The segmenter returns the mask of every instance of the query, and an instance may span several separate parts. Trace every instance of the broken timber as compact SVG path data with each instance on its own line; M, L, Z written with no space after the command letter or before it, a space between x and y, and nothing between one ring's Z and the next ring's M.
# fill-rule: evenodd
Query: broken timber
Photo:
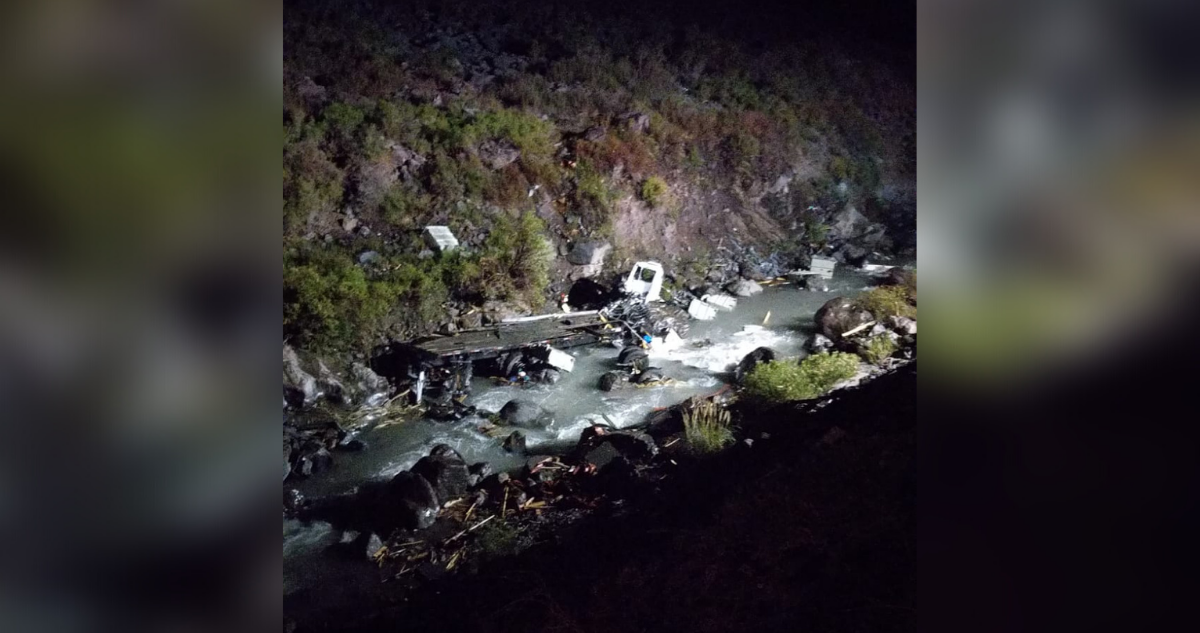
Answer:
M602 316L594 312L569 315L551 315L555 318L496 324L492 326L461 331L455 335L420 338L406 343L394 344L393 350L410 356L421 365L432 367L458 364L497 357L507 352L547 346L560 349L592 344L619 334Z

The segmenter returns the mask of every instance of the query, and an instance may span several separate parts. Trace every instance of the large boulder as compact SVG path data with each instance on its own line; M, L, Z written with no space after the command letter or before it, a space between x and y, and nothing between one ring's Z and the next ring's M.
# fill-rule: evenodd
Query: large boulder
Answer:
M439 500L434 489L427 479L410 471L403 471L395 476L387 485L386 492L377 509L388 524L409 529L424 529L433 524L440 508Z
M836 297L825 303L814 315L814 320L819 332L834 342L840 341L845 333L853 331L873 321L874 317L868 310L855 301L844 297Z
M289 405L297 407L311 405L320 395L316 378L302 369L300 360L294 349L287 345L283 345L283 382L285 399Z
M764 347L760 347L747 354L739 363L735 371L735 379L740 382L756 367L760 364L775 360L776 354L770 348Z
M462 496L467 493L471 485L471 478L468 466L459 454L446 444L439 444L433 448L430 454L421 458L410 470L428 481L441 503Z
M546 426L546 411L538 404L524 400L514 399L505 404L499 412L499 418L505 425L529 428L540 428Z
M743 278L730 283L726 286L726 290L730 293L740 297L749 297L763 292L763 288L755 281Z

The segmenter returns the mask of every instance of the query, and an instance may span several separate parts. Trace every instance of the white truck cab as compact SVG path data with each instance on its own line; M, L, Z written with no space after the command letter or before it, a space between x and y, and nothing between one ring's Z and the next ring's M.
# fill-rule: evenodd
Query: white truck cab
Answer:
M651 261L639 262L635 264L624 284L624 289L626 293L644 297L646 302L653 302L661 300L660 296L664 277L664 269L660 263Z

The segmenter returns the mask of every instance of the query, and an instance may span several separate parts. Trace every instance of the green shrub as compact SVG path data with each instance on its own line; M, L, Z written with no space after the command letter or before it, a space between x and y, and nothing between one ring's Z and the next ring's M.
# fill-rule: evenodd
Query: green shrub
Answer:
M859 363L857 355L839 352L810 355L799 363L787 361L773 361L759 365L746 376L745 383L746 392L753 398L769 402L781 402L815 398L825 393L834 385L855 375Z
M477 541L483 558L488 559L506 556L514 554L518 551L518 534L517 530L501 519L491 521L478 532Z
M875 365L880 365L897 350L897 346L890 336L883 335L879 335L868 340L866 344L861 347L860 351L860 355L868 362Z
M515 220L506 215L498 217L482 248L478 266L478 292L487 298L500 299L520 297L537 304L543 300L549 283L549 266L553 251L544 235L545 225L536 215L527 211Z
M685 437L690 447L699 454L707 454L719 451L733 442L734 438L730 424L731 416L729 412L714 402L707 401L688 411L683 414Z
M862 306L872 313L876 319L881 321L891 316L901 316L911 318L916 318L916 308L909 303L909 290L903 286L879 286L864 292L857 300Z
M643 199L652 207L657 207L664 199L668 192L668 185L662 178L655 176L651 176L643 181L640 192Z
M389 283L369 280L365 272L345 252L314 250L292 256L291 261L285 261L283 280L284 312L284 330L289 337L319 350L329 350L338 346L360 344L366 340L393 307L398 296L397 288Z

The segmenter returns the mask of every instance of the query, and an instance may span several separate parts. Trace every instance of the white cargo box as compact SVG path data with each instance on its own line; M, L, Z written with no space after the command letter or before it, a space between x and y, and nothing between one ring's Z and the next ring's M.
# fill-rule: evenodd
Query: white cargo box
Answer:
M826 279L832 279L836 264L836 260L830 258L816 257L812 257L809 269L806 271Z
M440 252L452 251L459 246L459 242L447 226L425 226L423 233L423 239L430 248Z
M737 299L731 295L721 294L707 294L702 297L702 301L720 309L731 311L735 309L737 304Z
M569 372L573 370L576 359L568 353L552 348L548 348L548 353L546 362L556 368Z
M699 299L693 299L689 306L688 311L689 315L699 320L713 320L716 316L716 308L709 304Z

